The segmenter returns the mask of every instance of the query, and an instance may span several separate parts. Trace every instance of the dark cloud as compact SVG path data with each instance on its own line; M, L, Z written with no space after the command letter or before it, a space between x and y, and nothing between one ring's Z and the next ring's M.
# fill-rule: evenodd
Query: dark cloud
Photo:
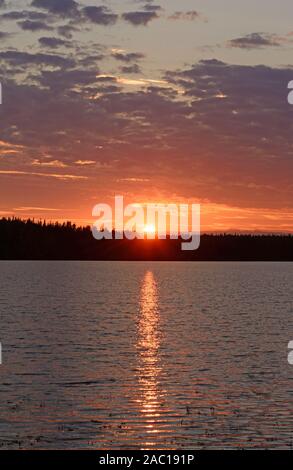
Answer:
M158 18L158 16L156 12L150 11L151 12L143 11L134 11L136 12L131 12L123 13L122 16L123 19L128 22L135 26L141 26L139 25L147 26L149 22L153 20Z
M266 47L276 47L280 46L280 39L276 38L275 34L256 33L252 33L245 36L233 39L228 42L228 46L236 48L248 49L254 49Z
M178 11L173 14L170 17L169 15L169 19L174 20L184 20L193 21L199 19L201 16L197 11L194 10L190 11L182 12L184 11Z
M10 51L6 51L0 52L0 61L4 60L9 63L17 66L29 66L30 64L41 65L45 65L59 67L71 67L75 65L73 59L68 58L57 55L38 53L33 54L19 51L12 50Z
M217 191L217 197L226 203L236 200L241 206L256 197L256 193L251 182L266 188L274 187L280 204L284 207L288 204L288 192L277 192L283 184L291 194L287 172L292 172L291 145L291 134L293 130L293 122L289 107L286 104L286 86L292 76L291 68L283 69L261 66L249 66L229 65L216 60L204 60L186 70L167 74L166 79L180 87L191 101L191 121L186 124L187 128L181 131L185 139L186 150L191 147L201 168L205 173L208 167L213 168L213 175L218 178L220 173L223 182L230 188L229 197L224 196L223 185ZM272 189L257 191L257 205L274 204L270 196ZM199 156L196 149L196 140L204 144L204 155ZM236 174L239 179L237 189L232 181ZM189 126L192 122L193 137ZM209 135L214 137L209 143Z
M42 37L40 38L39 39L39 44L43 47L45 47L55 49L61 46L65 46L68 47L72 44L71 43L58 38L52 37Z
M66 38L66 39L70 39L73 37L73 33L79 30L78 29L76 26L75 26L71 24L66 24L68 25L63 25L58 27L57 30L58 34Z
M44 9L54 14L59 15L63 17L72 16L78 16L78 3L73 0L32 0L31 6L38 8Z
M104 6L87 6L82 9L82 11L86 18L93 22L93 23L106 26L115 24L118 18L117 14L112 13L110 9Z
M5 40L6 38L10 36L10 34L6 32L1 32L0 30L0 38L1 40Z
M150 3L146 4L143 7L144 10L147 11L151 12L162 11L162 7L159 5L154 5Z
M22 20L20 19L27 20L33 20L31 21L38 20L44 20L48 18L48 16L46 13L31 11L22 10L24 11L10 11L0 15L0 19L3 20Z
M120 67L120 71L123 73L128 74L137 74L142 72L141 69L138 64L134 64L129 66L124 66Z
M127 53L119 52L115 52L111 55L117 60L128 63L133 61L137 61L142 59L145 58L145 55L141 53Z
M79 60L79 64L85 67L87 67L96 66L97 62L102 60L105 58L104 54L100 53L101 54L95 54L91 55L85 54L85 56L81 59Z
M5 0L0 0L0 8L4 6L5 6Z
M41 76L40 83L45 86L58 93L64 92L64 90L69 90L73 88L77 85L92 85L96 80L96 75L99 71L97 67L95 70L69 70L43 71Z
M17 22L21 29L28 31L33 31L48 30L52 30L52 27L47 24L46 22L42 21L38 21L25 20L23 21Z

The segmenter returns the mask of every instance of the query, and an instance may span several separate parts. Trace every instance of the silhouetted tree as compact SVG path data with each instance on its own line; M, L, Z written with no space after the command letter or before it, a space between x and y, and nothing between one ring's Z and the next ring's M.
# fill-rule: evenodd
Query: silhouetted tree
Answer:
M49 223L45 221L23 220L16 218L1 218L0 223L0 260L15 260L19 259L28 260L147 260L216 261L293 261L293 235L242 235L236 234L202 235L200 248L195 251L181 251L181 240L172 240L168 238L164 240L136 240L130 241L126 239L120 240L104 240L98 241L94 239L89 226L83 227L78 227L70 222L64 223Z

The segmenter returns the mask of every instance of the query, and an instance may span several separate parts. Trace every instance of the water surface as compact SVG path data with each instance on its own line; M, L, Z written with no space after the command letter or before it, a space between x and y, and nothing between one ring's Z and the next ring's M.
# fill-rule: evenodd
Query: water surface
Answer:
M4 449L189 449L293 448L293 367L287 363L287 344L293 337L292 283L293 263L220 263L132 262L0 262L0 338L3 350L3 363L0 367L0 446Z

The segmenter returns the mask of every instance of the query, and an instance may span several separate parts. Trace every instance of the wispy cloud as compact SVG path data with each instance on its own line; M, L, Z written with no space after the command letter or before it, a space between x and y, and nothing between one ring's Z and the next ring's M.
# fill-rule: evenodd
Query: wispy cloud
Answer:
M61 209L54 208L42 207L27 206L23 207L17 207L13 208L13 211L26 212L34 211L38 211L53 212L58 211Z
M192 10L190 11L177 11L168 17L171 20L175 20L180 21L178 20L185 21L194 21L202 18L202 16L198 11Z
M121 77L117 77L116 79L118 83L120 83L124 85L136 86L140 86L153 84L156 85L167 85L168 82L164 80L151 79L147 79L143 78L135 79Z
M63 162L59 160L43 161L38 160L40 159L34 159L32 162L32 166L49 167L64 168L68 166Z
M97 162L93 160L78 160L74 162L76 165L85 166L93 165Z
M237 48L245 49L249 50L262 48L267 47L279 47L283 42L281 38L274 34L264 33L250 33L250 34L233 39L227 42L227 46Z
M16 175L14 176L22 175L40 177L44 177L57 179L64 180L81 180L88 179L88 177L86 176L77 175L65 174L43 173L31 172L27 171L15 170L0 170L0 174L3 175Z
M117 179L117 182L124 182L139 183L147 182L151 181L147 178L141 178L130 177L126 178L123 178Z

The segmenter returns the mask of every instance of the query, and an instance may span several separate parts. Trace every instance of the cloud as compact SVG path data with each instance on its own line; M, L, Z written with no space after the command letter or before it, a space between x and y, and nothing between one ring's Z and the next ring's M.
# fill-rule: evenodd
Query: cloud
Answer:
M32 161L32 165L34 166L49 167L64 168L68 166L63 162L62 162L59 160L52 160L40 161L39 159L35 159Z
M236 38L228 41L227 45L230 47L245 49L249 50L253 49L257 49L267 47L277 47L281 45L280 39L273 34L259 33L252 33L245 36Z
M63 90L70 90L76 87L81 85L86 86L93 84L96 80L96 76L97 68L94 70L79 70L81 69L69 70L60 69L53 71L49 70L43 71L41 76L40 81L42 85L49 88L57 93L65 92Z
M158 18L158 14L156 12L150 11L151 12L143 11L134 11L136 12L131 12L123 13L122 16L123 19L128 22L135 26L141 26L139 25L147 26L149 22L153 20Z
M153 84L157 85L161 85L166 84L168 83L164 80L146 79L131 79L119 77L117 78L117 82L123 84L123 85L138 86L153 85Z
M118 18L117 14L112 13L110 9L104 6L87 6L82 9L82 11L86 18L90 20L92 22L96 24L107 26L115 24Z
M127 53L115 51L112 53L112 57L113 57L117 60L124 62L129 63L133 61L137 61L145 58L145 55L141 53Z
M73 0L32 0L31 6L38 8L44 9L48 11L53 14L59 15L63 17L72 16L78 16L78 3Z
M200 198L219 204L236 205L244 207L293 207L292 170L292 146L293 118L286 100L287 84L292 78L292 67L279 68L230 64L214 59L201 61L177 70L170 70L162 76L140 75L139 61L145 58L140 52L129 52L117 49L109 52L116 61L117 70L104 69L100 61L110 49L91 44L79 47L77 55L60 48L67 43L61 39L39 35L40 46L54 49L60 46L59 51L27 52L13 49L0 52L1 68L10 71L5 75L5 119L0 120L0 130L3 141L23 147L16 154L0 159L7 192L11 184L10 178L18 176L22 185L33 171L34 179L28 179L33 193L39 195L39 176L47 175L46 183L55 197L56 180L72 179L77 188L77 195L85 180L87 202L100 188L113 187L117 180L124 181L126 188L128 178L150 180L150 195L170 196L170 187L177 191L174 197ZM69 23L69 29L62 32L69 35L76 23ZM60 201L68 196L64 193L58 195ZM176 188L174 188L174 173L176 177ZM55 27L61 23L59 17ZM64 168L75 168L71 172Z
M66 24L68 25L62 25L57 28L57 30L58 34L66 38L67 39L71 39L73 36L73 32L79 31L77 30L79 29L75 26L71 24Z
M0 40L5 40L6 38L10 36L10 35L9 33L0 31Z
M62 17L63 18L71 18L72 23L68 25L59 26L59 33L69 37L76 26L73 22L79 21L80 24L83 21L88 21L95 24L106 26L114 25L117 22L119 15L113 12L106 6L82 6L73 0L32 0L31 6L42 9L47 10L50 14Z
M114 76L105 74L99 74L101 75L96 75L96 81L99 82L116 82L117 80L118 79Z
M40 207L35 207L25 206L23 207L19 207L13 208L13 211L25 212L29 211L42 211L40 212L47 211L45 212L49 211L49 212L53 211L57 211L61 210L56 208Z
M5 6L5 0L0 0L0 8L4 6Z
M61 67L66 67L73 66L75 62L71 59L57 55L38 53L33 54L25 52L18 51L12 50L7 50L9 51L0 52L0 59L4 60L14 65L27 66L31 64L41 65L41 64L50 66Z
M141 69L138 64L134 64L129 66L124 66L120 67L120 71L123 73L128 74L137 74L142 72Z
M87 177L86 176L67 174L62 174L44 173L34 172L15 170L0 170L0 174L3 175L18 176L23 175L37 177L41 177L52 178L62 180L80 180L87 179Z
M68 47L72 44L71 43L58 38L52 37L42 37L40 38L39 39L39 44L43 47L45 47L55 49L61 46L65 46Z
M1 20L19 20L23 19L32 20L44 20L48 19L48 15L45 13L33 11L21 10L23 11L10 11L2 14L0 17Z
M52 27L51 27L46 23L43 21L37 21L26 20L18 22L18 24L21 28L22 29L28 31L33 31L48 30L52 30Z
M158 11L162 11L162 7L159 5L154 5L150 3L148 3L144 5L143 8L146 11L154 12Z
M93 165L97 162L93 160L78 160L74 162L77 165L85 166L92 165Z
M147 178L139 178L129 177L125 177L127 178L123 178L117 179L117 182L124 182L137 183L142 183L151 181Z
M23 146L21 145L13 144L9 142L1 140L0 141L0 156L3 156L16 154L23 150Z
M290 107L286 106L286 86L292 76L292 70L288 68L275 68L263 66L243 66L225 63L214 59L201 61L193 66L178 73L174 72L166 74L166 79L185 89L185 96L190 100L190 121L187 127L192 123L193 135L184 129L178 139L186 138L181 151L186 154L192 147L198 165L200 159L201 171L209 166L213 168L213 175L217 180L221 173L222 182L216 191L212 191L216 197L231 203L233 199L240 205L247 203L262 205L275 204L270 195L269 186L274 186L280 204L284 207L288 204L288 196L293 190L286 173L293 170L291 156L290 144L293 130L293 121L290 115ZM236 188L233 176L239 179L246 188L246 192ZM204 153L198 154L196 140L204 144ZM262 189L256 189L251 186L252 182L261 185ZM214 136L208 144L208 135ZM227 190L224 197L224 180ZM279 191L282 186L286 191ZM253 202L253 196L258 201Z
M85 7L86 3L34 0L32 11L1 11L0 20L5 21L13 20L27 25L27 31L38 31L38 22L58 33L27 34L23 47L15 40L12 47L4 47L0 53L0 63L5 91L0 131L4 144L0 142L1 174L0 196L12 194L11 198L16 197L12 178L18 178L20 200L12 207L52 207L56 200L66 201L75 197L79 205L82 200L86 209L93 196L108 193L108 188L117 189L117 180L130 195L134 194L127 183L148 181L148 194L143 193L143 185L133 185L140 196L165 197L199 199L229 206L269 208L293 207L292 164L292 137L293 127L292 110L287 103L287 84L292 78L292 68L229 64L215 59L201 61L179 69L152 73L153 62L144 70L139 69L145 57L142 53L125 51L119 48L126 44L108 38L106 47L88 40L93 24L109 25L118 22L117 15L105 7ZM281 37L261 32L233 39L229 46L250 49L258 47L273 47L290 41L289 35ZM125 13L121 18L136 26L146 25L161 14L152 2L140 2L138 11ZM175 12L174 20L200 20L197 12ZM83 29L86 33L82 40L68 41L74 33ZM62 180L74 183L74 192L69 192ZM45 192L52 201L41 199ZM116 45L117 49L109 49L109 42ZM8 28L2 23L2 35Z
M184 12L180 11L177 11L169 17L169 19L174 20L182 20L193 21L197 20L202 17L201 16L197 11L193 10L192 11L188 11Z

